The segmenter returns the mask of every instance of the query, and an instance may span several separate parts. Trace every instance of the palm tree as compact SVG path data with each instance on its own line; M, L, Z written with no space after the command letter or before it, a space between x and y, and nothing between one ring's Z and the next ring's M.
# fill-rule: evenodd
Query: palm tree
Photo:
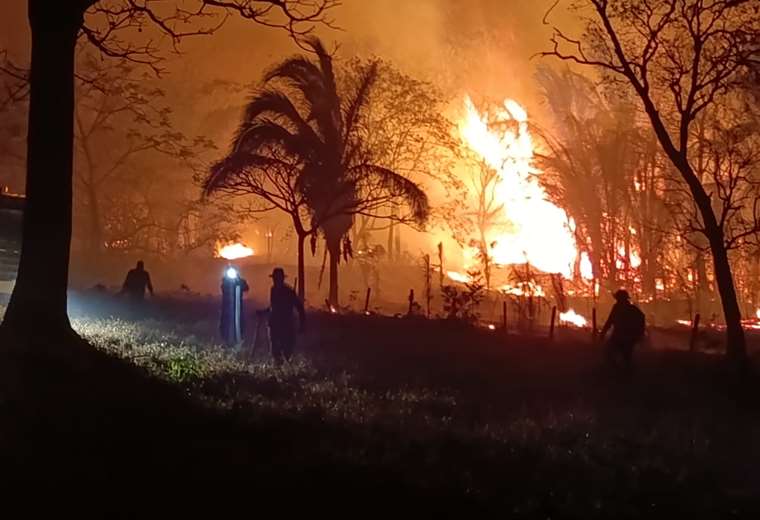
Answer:
M206 192L210 193L223 183L225 177L239 175L242 170L267 162L266 153L274 147L284 151L300 162L301 168L298 185L311 215L313 229L319 229L325 239L330 261L329 302L336 306L338 302L338 268L342 245L356 214L380 215L392 204L403 203L410 212L404 217L395 217L423 224L429 214L428 198L420 187L405 177L373 161L373 154L366 144L362 126L378 71L377 63L369 63L346 88L339 91L331 57L319 39L311 38L305 44L314 52L315 57L297 56L286 59L265 75L263 88L252 97L248 104L228 155L213 167L205 185Z

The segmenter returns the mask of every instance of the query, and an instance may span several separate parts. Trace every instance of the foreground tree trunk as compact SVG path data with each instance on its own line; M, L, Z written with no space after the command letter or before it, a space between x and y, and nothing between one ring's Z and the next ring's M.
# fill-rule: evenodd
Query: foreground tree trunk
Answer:
M29 0L29 16L32 38L32 49L28 135L26 199L21 256L17 280L2 326L23 338L43 333L50 338L73 333L67 314L67 289L69 266L71 230L74 92L74 51L78 32L81 28L84 9L79 2L48 2L44 0Z
M689 162L687 150L688 136L685 132L681 137L681 150L676 149L665 125L651 99L647 93L638 88L637 90L661 146L687 185L704 223L704 232L710 245L716 284L720 297L726 325L726 353L728 358L738 363L742 368L746 368L746 340L741 322L741 316L727 250L724 240L724 232L713 210L711 199Z
M746 357L746 341L741 321L741 313L738 302L737 295L727 252L723 239L723 233L717 228L710 231L710 241L716 282L722 305L726 326L727 356L731 359L744 364Z

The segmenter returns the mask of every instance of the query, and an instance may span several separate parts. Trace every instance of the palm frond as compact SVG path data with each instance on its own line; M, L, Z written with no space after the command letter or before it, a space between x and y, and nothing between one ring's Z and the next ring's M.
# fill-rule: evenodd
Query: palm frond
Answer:
M313 129L307 122L287 95L279 91L269 89L263 91L253 96L245 108L243 122L235 135L234 142L238 141L241 135L245 133L247 127L258 124L257 119L267 116L271 120L287 123L299 133L318 139Z
M317 57L325 86L327 91L337 92L337 84L335 78L334 70L332 62L332 56L318 37L313 36L306 39L304 43L313 50Z
M409 179L387 168L371 164L361 164L350 169L349 173L357 179L359 184L370 193L364 195L376 198L383 193L390 199L396 199L408 206L414 221L421 225L426 222L430 212L429 200L426 193L415 183Z
M344 142L348 142L354 130L363 108L368 102L370 98L371 89L378 77L378 62L374 61L363 71L358 82L356 89L349 99L344 112L344 119L343 138Z
M304 138L302 136L293 132L276 122L269 120L257 120L253 122L242 124L238 129L232 143L232 148L230 154L257 154L265 145L276 144L283 145L285 148L292 149L297 142Z
M319 66L306 57L302 56L296 56L287 59L273 68L264 75L264 82L268 83L278 79L282 80L300 90L304 91L308 90L312 85L322 83L323 81L323 73Z

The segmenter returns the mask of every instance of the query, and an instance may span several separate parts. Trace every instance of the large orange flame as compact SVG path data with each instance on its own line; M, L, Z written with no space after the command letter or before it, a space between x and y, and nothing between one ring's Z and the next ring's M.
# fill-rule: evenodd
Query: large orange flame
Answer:
M460 136L464 143L499 175L493 188L496 200L504 206L499 225L492 229L488 238L489 243L495 242L489 252L496 265L523 264L527 262L543 272L561 274L567 278L572 276L577 250L573 234L574 224L564 211L551 202L538 180L541 173L533 164L534 148L525 109L513 100L506 100L495 114L481 114L468 96L465 100L466 114L459 124ZM466 256L475 259L475 253L466 251ZM488 124L495 121L499 124Z

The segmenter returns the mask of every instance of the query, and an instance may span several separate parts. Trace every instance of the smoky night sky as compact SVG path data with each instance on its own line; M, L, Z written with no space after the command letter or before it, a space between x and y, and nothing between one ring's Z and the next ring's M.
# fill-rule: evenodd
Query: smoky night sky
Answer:
M421 0L410 2L399 0L346 0L332 14L340 31L321 30L320 35L327 41L339 45L341 57L374 54L393 62L410 74L439 82L452 91L473 91L483 96L503 97L507 95L529 102L533 92L532 73L537 59L531 62L530 57L547 46L548 30L542 23L542 17L552 1L525 2L520 0ZM169 60L166 85L181 90L188 81L199 83L219 79L250 83L258 78L262 70L293 51L294 45L284 33L250 24L232 17L219 33L187 39L181 45L184 56ZM28 59L28 27L25 0L5 0L0 7L0 48L8 48L15 60L23 62Z

